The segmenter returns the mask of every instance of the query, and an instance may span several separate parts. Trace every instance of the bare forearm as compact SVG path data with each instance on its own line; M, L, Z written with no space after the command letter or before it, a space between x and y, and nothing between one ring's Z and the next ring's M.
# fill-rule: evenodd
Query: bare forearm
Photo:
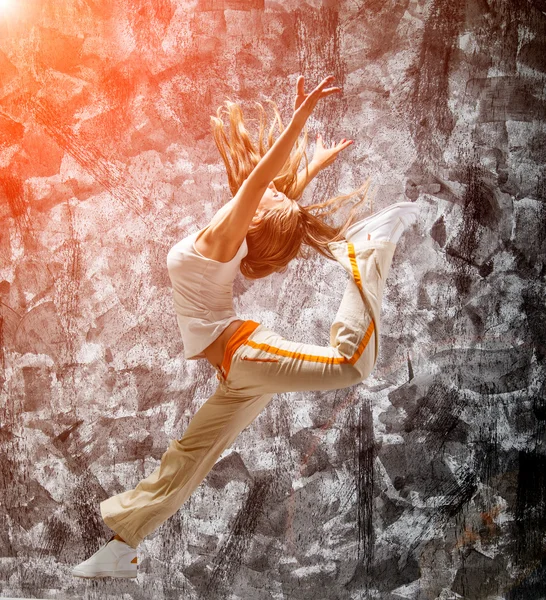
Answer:
M288 158L307 120L297 119L293 117L288 125L279 136L272 146L261 159L246 181L251 181L258 185L266 187L278 174Z
M308 164L307 173L305 168L300 171L297 176L297 182L296 187L294 193L294 198L297 199L301 198L302 195L305 188L314 177L320 172L321 168L320 164L312 159Z

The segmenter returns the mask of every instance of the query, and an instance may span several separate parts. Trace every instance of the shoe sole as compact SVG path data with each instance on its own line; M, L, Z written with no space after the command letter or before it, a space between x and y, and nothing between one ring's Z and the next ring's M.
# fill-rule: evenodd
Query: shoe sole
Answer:
M87 578L113 577L116 578L137 578L137 573L133 571L122 571L114 572L102 571L92 575L80 573L72 572L72 575L76 577Z
M413 213L416 217L419 212L419 208L415 203L411 202L401 202L390 205L383 209L358 222L358 228L353 229L353 227L357 225L357 223L355 223L349 227L350 228L346 231L346 235L350 236L361 231L365 227L374 219L379 215L383 215L397 208L412 208L416 209ZM407 226L400 217L399 218L405 226ZM396 225L396 229L398 229L399 223Z

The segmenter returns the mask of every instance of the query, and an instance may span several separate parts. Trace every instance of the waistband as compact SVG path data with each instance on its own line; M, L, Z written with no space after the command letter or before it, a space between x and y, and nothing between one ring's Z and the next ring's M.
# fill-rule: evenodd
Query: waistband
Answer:
M227 343L223 359L221 366L221 370L224 378L227 378L230 368L233 356L237 349L244 343L245 343L250 336L260 324L252 320L246 320L234 333L229 339Z

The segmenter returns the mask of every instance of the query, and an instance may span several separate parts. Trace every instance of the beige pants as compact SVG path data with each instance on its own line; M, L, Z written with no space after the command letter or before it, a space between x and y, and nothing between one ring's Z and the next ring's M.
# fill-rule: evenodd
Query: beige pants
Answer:
M105 523L129 544L134 547L178 510L207 475L221 454L267 405L276 393L295 391L328 390L348 387L363 381L371 372L377 360L379 341L380 310L384 286L396 246L393 242L376 240L361 242L356 246L345 241L331 243L329 247L336 258L351 276L330 331L330 345L326 347L290 341L254 321L245 321L229 340L221 369L217 369L218 388L195 414L181 439L173 440L163 455L159 466L133 489L113 496L100 503L101 514Z

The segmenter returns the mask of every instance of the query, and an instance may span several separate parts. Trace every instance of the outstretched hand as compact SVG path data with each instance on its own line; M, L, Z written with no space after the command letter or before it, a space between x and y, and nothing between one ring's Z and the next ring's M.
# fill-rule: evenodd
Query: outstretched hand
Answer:
M314 89L308 94L305 93L304 88L305 79L301 74L297 81L297 93L294 105L294 114L293 118L300 118L304 121L308 118L314 109L319 99L321 99L327 96L341 91L340 87L334 87L326 88L327 84L332 82L334 78L333 76L328 76Z
M316 144L315 151L312 159L321 169L333 163L341 151L353 143L355 140L348 140L344 139L337 144L333 142L331 147L324 146L322 135L318 133Z

